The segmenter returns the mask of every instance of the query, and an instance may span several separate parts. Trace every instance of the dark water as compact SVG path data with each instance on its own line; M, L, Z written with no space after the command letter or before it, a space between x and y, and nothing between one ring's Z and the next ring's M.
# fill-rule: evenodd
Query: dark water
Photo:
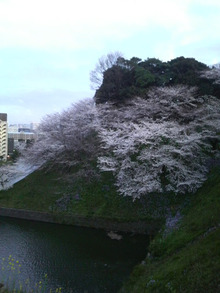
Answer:
M100 292L100 293L109 292L114 293L121 287L123 282L127 279L134 265L140 262L146 256L148 243L148 237L144 236L134 236L123 234L123 239L119 241L110 239L107 235L105 231L93 229L51 224L0 217L0 259L4 264L5 268L10 254L21 265L19 274L12 272L16 277L16 281L21 280L23 284L29 280L32 287L37 283L45 279L45 274L47 274L47 293L50 287L55 292L56 288L62 287L62 292L77 292L81 293ZM5 270L0 270L1 278L13 274ZM1 258L5 258L4 262Z

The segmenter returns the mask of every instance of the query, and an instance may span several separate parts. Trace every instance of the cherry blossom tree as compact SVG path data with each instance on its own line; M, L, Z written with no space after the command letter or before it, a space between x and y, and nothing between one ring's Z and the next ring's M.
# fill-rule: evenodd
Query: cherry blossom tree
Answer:
M10 174L11 174L7 165L4 165L0 166L0 190L5 188L5 185L9 182L10 178Z
M102 171L111 171L115 174L116 180L116 184L120 193L125 196L131 196L135 199L152 192L166 192L171 191L177 193L194 192L205 181L208 170L207 161L210 157L220 153L213 146L213 141L219 140L218 134L220 130L220 102L217 98L207 96L199 97L196 94L196 88L192 88L185 86L176 86L174 87L164 87L154 88L149 91L147 99L138 98L131 100L122 107L118 108L111 104L99 105L99 116L101 127L99 133L101 139L103 143L102 147L106 150L106 155L100 156L98 162Z
M202 72L201 76L202 78L206 78L212 80L214 80L212 81L216 84L220 84L220 68L213 67L212 69L206 70Z
M20 158L19 158L16 163L6 164L0 166L0 190L5 189L11 188L13 185L15 183L19 181L31 173L35 170L36 170L36 167L33 167L32 164L27 163L24 159Z
M173 192L180 193L193 192L198 189L205 180L208 172L208 161L219 157L220 109L220 100L212 96L198 96L196 87L180 86L150 88L145 98L137 97L126 101L120 105L109 103L95 105L92 99L85 100L73 105L64 112L46 116L41 123L38 139L31 147L26 148L24 156L34 164L45 165L48 161L50 168L68 169L77 165L86 174L91 162L97 162L101 172L112 172L115 176L115 183L120 194L124 196L130 196L134 199L153 193Z
M95 125L97 125L96 118L96 109L92 99L83 100L73 105L68 109L61 113L57 113L44 117L39 128L38 140L34 143L32 147L27 148L23 154L28 161L43 165L47 162L51 162L49 165L51 168L58 164L63 169L71 167L78 164L85 164L94 159L98 150L97 145L98 137L95 132Z

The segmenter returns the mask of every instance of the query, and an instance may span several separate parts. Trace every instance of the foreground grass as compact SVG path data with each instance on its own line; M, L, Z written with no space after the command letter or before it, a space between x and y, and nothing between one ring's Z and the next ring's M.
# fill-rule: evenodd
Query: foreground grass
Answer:
M192 200L183 211L184 215L179 229L166 237L164 237L162 232L151 242L148 255L143 263L135 267L128 283L124 285L121 292L131 293L140 292L188 292L196 292L200 293L205 292L215 293L220 292L220 169L216 170L211 173L208 180L200 190L194 195Z

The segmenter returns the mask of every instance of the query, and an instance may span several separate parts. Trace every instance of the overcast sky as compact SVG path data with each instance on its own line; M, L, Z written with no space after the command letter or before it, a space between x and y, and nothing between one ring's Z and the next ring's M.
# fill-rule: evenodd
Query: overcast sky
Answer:
M144 59L155 57L163 61L167 61L179 56L192 57L208 65L220 62L220 0L113 0L109 1L101 0L9 0L0 0L0 112L7 112L9 123L22 123L39 122L43 116L57 111L61 111L82 98L93 97L94 93L90 88L89 74L100 57L110 52L120 51L127 60L134 56Z

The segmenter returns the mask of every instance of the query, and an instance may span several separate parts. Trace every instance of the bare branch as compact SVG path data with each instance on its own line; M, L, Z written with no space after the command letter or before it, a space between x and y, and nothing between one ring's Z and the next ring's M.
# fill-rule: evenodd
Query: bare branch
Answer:
M117 51L113 53L110 53L101 57L98 61L95 67L95 69L90 72L90 76L91 88L96 90L97 89L101 86L103 79L103 75L106 70L117 64L118 60L118 59L122 57L122 54L119 52Z

